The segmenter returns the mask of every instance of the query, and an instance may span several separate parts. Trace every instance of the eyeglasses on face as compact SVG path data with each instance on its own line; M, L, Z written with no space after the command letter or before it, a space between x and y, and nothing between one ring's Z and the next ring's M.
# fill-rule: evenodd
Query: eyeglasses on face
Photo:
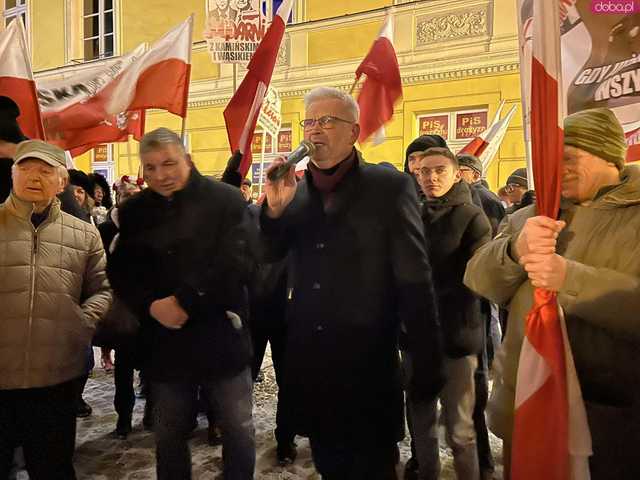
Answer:
M336 123L341 122L351 124L355 123L355 122L347 120L337 117L328 115L315 119L305 119L300 122L300 124L305 130L310 129L317 123L323 129L328 129L335 128Z

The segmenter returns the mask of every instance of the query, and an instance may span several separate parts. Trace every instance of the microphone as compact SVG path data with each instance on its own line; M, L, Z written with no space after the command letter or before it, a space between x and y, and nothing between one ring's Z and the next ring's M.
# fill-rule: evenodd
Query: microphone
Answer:
M305 157L308 156L313 156L315 149L315 145L307 140L303 140L296 149L289 154L285 162L269 172L267 175L268 179L273 182L278 180L285 176L291 167L295 165Z

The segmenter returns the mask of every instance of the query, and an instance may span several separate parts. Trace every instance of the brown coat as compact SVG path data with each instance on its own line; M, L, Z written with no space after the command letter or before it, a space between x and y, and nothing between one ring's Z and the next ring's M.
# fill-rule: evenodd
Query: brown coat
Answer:
M32 204L18 199L12 194L0 208L0 389L15 389L52 386L80 376L86 369L86 349L90 344L95 325L106 312L111 303L111 294L105 272L106 260L100 237L95 227L60 211L60 201L54 200L47 218L36 230L31 222Z
M558 253L568 260L566 281L557 298L567 317L567 328L577 371L586 405L593 441L592 478L640 478L640 465L635 459L640 437L640 309L640 169L634 165L623 170L621 184L603 193L586 207L563 203L561 217L568 224L558 239ZM501 350L496 358L498 375L488 411L491 429L510 444L512 430L517 369L524 333L524 320L532 305L532 287L524 270L510 255L509 245L514 242L527 219L535 214L534 205L514 213L496 238L476 252L466 268L465 283L475 292L499 304L508 305L509 313L507 333Z

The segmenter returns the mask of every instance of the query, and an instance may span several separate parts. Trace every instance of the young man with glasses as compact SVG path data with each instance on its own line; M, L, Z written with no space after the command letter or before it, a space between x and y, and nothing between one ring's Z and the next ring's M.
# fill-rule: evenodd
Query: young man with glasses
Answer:
M461 179L457 158L450 150L442 148L429 148L421 157L415 171L417 179L426 196L422 216L427 234L429 256L432 260L434 284L444 339L446 383L439 397L447 435L447 442L453 451L456 475L459 480L480 479L479 464L473 415L476 401L474 376L484 340L480 301L463 283L466 263L477 249L491 239L491 227L482 209L473 203L469 187ZM440 471L437 425L437 411L438 395L426 401L410 403L420 480L438 480Z
M336 89L320 87L311 91L305 98L304 138L314 144L316 148L304 179L297 184L293 167L282 180L267 183L265 202L261 216L261 226L269 259L280 259L290 252L294 274L289 278L289 310L284 381L290 398L291 414L297 432L309 436L316 467L325 480L343 479L396 480L397 442L403 435L403 398L398 359L398 336L401 322L405 325L415 373L410 382L410 394L417 398L430 398L437 394L442 384L440 332L436 316L429 264L415 190L408 176L387 168L365 163L354 146L359 134L358 107L352 97ZM284 162L279 158L272 169Z

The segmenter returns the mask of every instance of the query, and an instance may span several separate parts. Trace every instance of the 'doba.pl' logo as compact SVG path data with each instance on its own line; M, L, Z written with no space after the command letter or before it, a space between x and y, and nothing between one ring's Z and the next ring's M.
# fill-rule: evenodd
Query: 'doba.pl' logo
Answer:
M596 14L615 14L622 15L640 12L640 0L592 0L591 7L592 12Z

